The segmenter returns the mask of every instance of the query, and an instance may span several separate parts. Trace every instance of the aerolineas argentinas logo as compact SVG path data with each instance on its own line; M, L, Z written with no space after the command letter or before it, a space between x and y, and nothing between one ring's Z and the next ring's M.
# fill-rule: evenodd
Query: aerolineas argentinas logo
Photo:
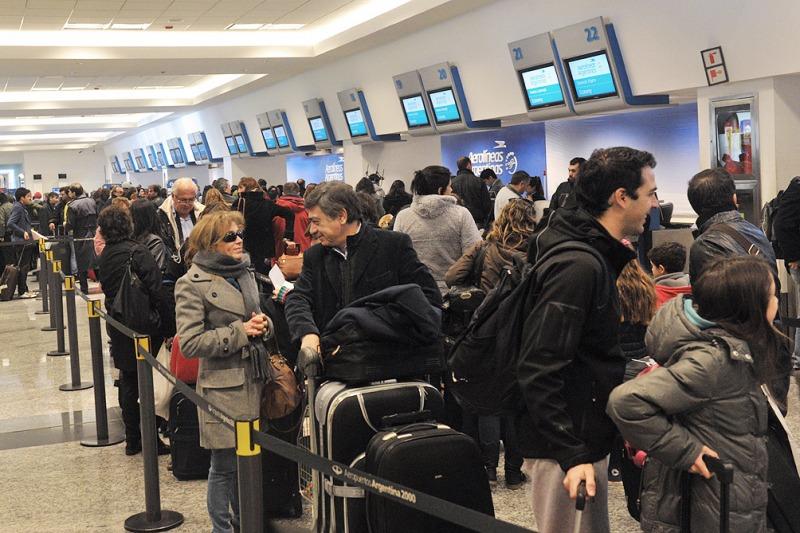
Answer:
M515 152L508 150L505 140L494 140L495 145L490 149L486 149L480 152L471 152L468 154L473 166L473 173L478 174L487 168L491 168L499 178L505 174L511 175L518 170L518 161Z

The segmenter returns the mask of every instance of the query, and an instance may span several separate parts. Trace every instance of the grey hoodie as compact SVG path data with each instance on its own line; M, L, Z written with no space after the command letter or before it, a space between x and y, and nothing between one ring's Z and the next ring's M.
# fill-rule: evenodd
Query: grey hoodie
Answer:
M398 212L393 230L409 235L419 258L430 270L441 292L446 292L445 275L450 266L464 254L472 245L481 240L481 236L469 211L465 208L457 205L454 197L447 195L435 195L414 196L410 208Z
M649 452L641 483L641 524L643 531L663 533L680 532L681 502L680 477L695 461L704 445L716 451L722 460L733 463L735 474L731 492L730 531L760 533L766 531L767 479L767 453L765 440L768 404L754 373L751 351L746 343L715 326L703 330L688 317L684 307L686 297L680 296L668 302L660 309L649 327L646 339L648 351L662 367L618 386L610 395L607 411L625 439L637 448ZM719 482L692 475L691 480L691 531L719 531Z
M675 272L659 276L654 279L655 284L670 287L684 287L690 285L690 278L688 273L680 272Z

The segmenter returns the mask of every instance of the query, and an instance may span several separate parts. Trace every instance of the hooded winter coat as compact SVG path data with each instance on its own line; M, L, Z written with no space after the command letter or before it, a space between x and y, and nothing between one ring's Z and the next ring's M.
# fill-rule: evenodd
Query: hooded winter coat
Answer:
M521 451L524 457L556 460L565 472L575 465L597 462L609 454L616 432L613 422L605 415L605 406L611 390L622 382L626 363L619 341L620 310L615 282L619 273L635 254L608 233L587 211L576 206L559 209L549 218L548 226L532 240L528 260L531 264L557 245L578 241L595 249L602 258L602 262L590 251L570 250L556 254L538 267L523 309L524 318L517 376L524 406L516 420Z
M690 278L688 274L681 272L675 272L656 277L654 280L657 299L657 309L670 300L681 294L691 295L691 287Z
M445 275L448 269L473 245L482 239L469 211L466 208L456 205L456 200L453 196L431 194L433 195L415 196L410 208L400 211L395 220L394 231L405 233L409 235L420 260L429 268L441 292L446 292Z
M294 214L294 233L293 237L294 241L299 244L302 253L311 246L311 237L305 234L309 223L309 217L304 205L304 200L301 196L284 195L276 201L276 205L290 209ZM273 230L277 239L284 235L286 222L284 218L278 216L273 219L274 226ZM276 246L276 256L279 250Z
M262 274L266 274L271 266L267 266L265 261L275 257L275 239L272 222L274 217L282 217L289 222L289 228L294 229L294 214L290 209L276 205L272 200L265 199L262 189L242 193L233 205L233 209L242 212L245 220L244 237L244 248L250 255L253 267ZM292 231L286 231L287 237L292 239Z
M493 241L481 241L472 246L469 250L450 267L445 275L445 281L448 287L471 284L473 272L476 267L475 263L482 249L487 248L481 265L477 265L480 269L480 282L479 287L488 293L491 289L495 288L500 281L503 269L511 266L516 262L522 264L525 260L525 251L519 249L502 246ZM523 246L527 249L527 242Z
M662 307L649 327L646 340L649 352L662 367L623 384L612 392L606 410L623 435L634 447L648 451L641 484L641 523L643 531L663 533L680 532L681 504L680 476L695 462L704 444L717 452L722 460L733 463L735 473L731 489L730 531L757 533L766 532L767 482L767 453L765 437L767 430L768 403L755 376L751 351L746 343L715 326L703 330L688 317L685 308L686 296L679 296ZM719 482L691 475L691 531L719 531Z

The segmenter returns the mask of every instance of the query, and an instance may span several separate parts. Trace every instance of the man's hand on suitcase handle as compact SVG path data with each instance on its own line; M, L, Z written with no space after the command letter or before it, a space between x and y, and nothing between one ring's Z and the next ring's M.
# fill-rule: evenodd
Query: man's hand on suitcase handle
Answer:
M703 459L704 454L716 458L720 456L713 450L704 445L703 445L700 453L689 470L689 473L698 474L706 479L710 479L712 475Z
M563 483L564 488L568 492L571 499L575 500L578 495L578 490L581 483L585 481L586 489L586 494L591 498L595 497L596 491L595 474L593 465L589 463L574 466L568 470L564 478Z
M307 334L302 338L300 351L298 355L298 366L306 377L317 377L319 374L321 360L320 353L320 343L319 336L315 334Z

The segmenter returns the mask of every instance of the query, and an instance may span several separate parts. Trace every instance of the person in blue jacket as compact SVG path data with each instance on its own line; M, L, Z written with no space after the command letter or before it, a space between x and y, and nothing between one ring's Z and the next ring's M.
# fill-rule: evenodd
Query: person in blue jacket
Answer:
M36 294L29 292L26 281L31 262L32 254L34 250L31 218L27 208L32 202L31 190L21 187L15 190L15 202L6 224L7 231L11 234L11 242L22 243L15 250L15 259L19 267L17 283L17 289L20 298L34 298ZM27 240L29 244L24 244Z

